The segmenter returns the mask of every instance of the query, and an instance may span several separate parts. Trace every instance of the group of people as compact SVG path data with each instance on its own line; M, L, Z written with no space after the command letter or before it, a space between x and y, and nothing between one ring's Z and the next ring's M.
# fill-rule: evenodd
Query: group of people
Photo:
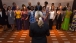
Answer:
M76 11L75 9L72 13L71 6L70 7L68 2L66 6L62 6L60 2L58 5L58 7L55 7L54 3L51 4L51 6L48 6L48 2L46 1L43 3L46 5L42 6L40 5L40 1L39 3L38 1L36 6L32 6L30 1L28 4L29 6L26 7L23 3L22 6L21 10L19 7L20 6L17 6L15 2L13 2L13 6L12 7L10 6L6 7L8 6L5 4L3 4L3 8L0 8L0 26L1 24L5 32L6 29L7 31L7 25L10 25L13 31L14 30L16 25L17 30L20 30L25 29L23 30L29 29L29 36L32 37L32 43L47 43L47 38L45 37L50 35L49 29L50 30L52 30L53 25L55 25L57 30L61 30L59 29L66 30L73 30L73 32L76 28Z
M12 31L15 27L16 25L17 29L17 30L26 29L24 30L29 29L31 23L35 23L36 22L36 18L38 14L39 11L41 17L43 21L43 22L48 24L50 30L52 30L52 26L55 24L56 25L56 29L58 30L63 29L63 30L67 30L71 29L69 30L74 29L76 28L76 15L75 17L76 13L76 10L73 11L75 12L72 12L71 7L71 5L70 7L68 2L66 6L62 6L60 2L58 5L58 7L55 7L54 3L51 4L51 6L48 6L48 2L46 1L44 2L44 6L41 6L39 1L38 3L37 1L37 5L36 6L32 6L30 1L28 4L29 6L26 7L23 3L22 6L21 10L19 7L19 5L18 7L14 1L12 5L14 5L12 7L10 6L6 7L8 6L5 4L3 4L3 9L0 8L0 25L2 25L5 31L6 30L8 29L6 27L7 23L12 27ZM69 22L72 21L71 23ZM42 24L41 22L40 24ZM74 19L71 19L72 18Z

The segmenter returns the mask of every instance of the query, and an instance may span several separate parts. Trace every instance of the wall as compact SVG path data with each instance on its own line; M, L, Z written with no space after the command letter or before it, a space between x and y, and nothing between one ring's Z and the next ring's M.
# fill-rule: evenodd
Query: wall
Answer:
M29 1L30 3L31 1L32 5L36 5L36 4L38 1L42 4L40 5L44 5L44 3L46 0L2 0L3 3L8 5L12 5L12 2L16 2L18 6L22 7L20 6L23 4L25 4L27 7L28 3ZM52 4L50 3L55 3L55 7L56 5L57 7L58 3L62 3L63 6L66 5L67 2L71 3L70 4L70 6L72 6L73 0L47 0L49 4L50 5Z

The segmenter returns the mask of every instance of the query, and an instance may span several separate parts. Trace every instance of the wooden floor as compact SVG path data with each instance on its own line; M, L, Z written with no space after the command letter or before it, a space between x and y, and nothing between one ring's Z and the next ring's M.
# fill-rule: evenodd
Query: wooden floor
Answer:
M31 38L29 36L29 30L26 30L16 31L17 30L13 31L9 30L5 31L4 32L1 28L0 33L0 43L31 43ZM54 30L50 30L50 36L47 37L48 43L76 43L76 32L67 31L52 29Z

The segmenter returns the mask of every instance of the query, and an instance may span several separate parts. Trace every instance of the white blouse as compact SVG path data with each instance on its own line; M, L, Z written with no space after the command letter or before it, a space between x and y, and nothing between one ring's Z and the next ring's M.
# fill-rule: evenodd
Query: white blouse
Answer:
M50 14L50 19L54 19L55 17L55 11L51 11L49 12Z

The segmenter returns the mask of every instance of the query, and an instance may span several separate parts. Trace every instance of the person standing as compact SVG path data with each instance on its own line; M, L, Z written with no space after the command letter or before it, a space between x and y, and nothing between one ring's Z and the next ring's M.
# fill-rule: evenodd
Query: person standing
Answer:
M50 11L51 7L55 7L53 8L56 9L55 4L53 2L49 8Z
M23 22L23 28L24 30L29 29L29 17L28 12L26 7L24 7L22 11L22 16L21 14L22 17L21 18Z
M62 22L63 22L65 14L65 11L61 10L64 8L61 6L59 8L60 14L61 12Z
M54 22L54 21L56 13L55 8L54 10L54 6L51 6L51 10L49 12L49 27L51 30Z
M7 17L6 16L5 9L1 9L0 7L0 25L2 25L4 31L8 30L7 29L6 26L6 22L7 18L6 20Z
M57 8L56 11L60 9L60 7L62 7L61 3L59 3Z
M56 29L59 30L61 29L62 17L61 11L59 10L57 10L57 14L55 18L56 22Z
M76 10L74 10L73 15L73 17L71 25L69 29L69 30L74 31L76 30Z
M12 3L13 7L12 5L12 10L16 10L16 3L14 2Z
M15 17L16 21L17 30L21 30L22 29L21 20L21 11L17 5L15 12L15 16L16 18Z
M37 6L35 7L35 11L42 11L42 5L41 7L40 2L37 2Z
M28 3L29 6L26 8L29 10L31 10L31 2Z
M22 4L22 8L21 11L24 10L25 4Z
M44 23L41 16L39 14L41 13L35 13L38 15L34 18L36 18L36 22L31 24L30 26L29 35L31 38L32 36L32 43L47 43L47 37L45 37L50 35L49 28L48 24Z
M14 29L14 25L15 21L13 20L15 20L14 11L13 12L10 6L8 6L7 17L8 15L8 21L12 28L12 31Z
M3 4L3 10L5 13L6 22L6 26L5 26L7 29L11 27L8 22L7 10L8 10L7 7L7 5L5 4Z
M62 29L64 30L68 30L69 29L70 21L70 17L72 13L71 8L72 7L68 7L68 11L67 9L64 20L62 24Z
M47 23L48 19L48 16L45 6L42 8L43 17L43 21Z
M67 7L71 7L69 3L67 3L66 6L63 7L63 11L65 11L69 8Z
M35 13L34 8L35 7L31 6L31 11L29 13L30 18L29 16L29 22L32 23L36 22L35 17Z
M49 8L47 0L46 2L45 0L43 8L44 7L45 7L47 14L49 12Z

